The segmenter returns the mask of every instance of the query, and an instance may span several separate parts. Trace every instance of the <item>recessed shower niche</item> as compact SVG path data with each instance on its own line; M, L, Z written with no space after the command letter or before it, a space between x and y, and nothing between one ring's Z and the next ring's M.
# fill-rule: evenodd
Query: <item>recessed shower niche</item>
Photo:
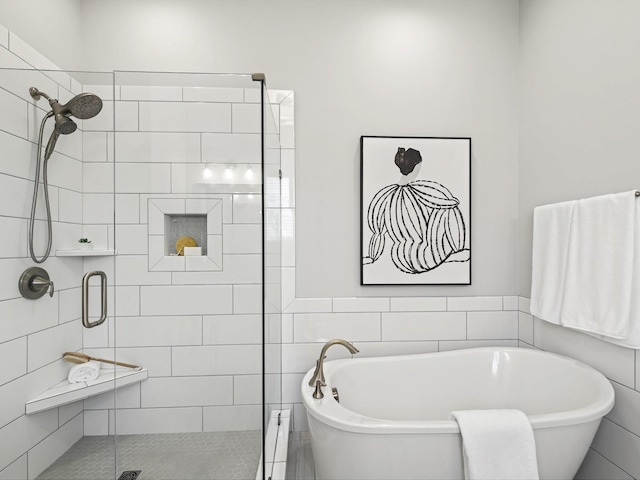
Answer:
M222 271L222 235L223 199L212 197L202 198L149 198L147 207L148 219L149 249L149 271ZM186 243L181 240L186 238L194 240L186 245L201 247L201 255L187 255L181 247Z

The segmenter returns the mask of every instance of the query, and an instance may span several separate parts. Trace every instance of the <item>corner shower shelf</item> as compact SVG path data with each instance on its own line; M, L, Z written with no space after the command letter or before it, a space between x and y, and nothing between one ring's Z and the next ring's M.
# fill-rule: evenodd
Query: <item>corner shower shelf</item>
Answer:
M38 396L26 402L25 411L27 415L53 408L66 404L81 400L139 382L146 380L148 377L148 369L134 370L128 369L124 370L104 370L97 379L91 381L76 383L70 383L66 380L60 383Z
M81 257L90 256L112 256L117 255L117 250L92 249L78 249L74 250L56 250L56 256L83 256Z

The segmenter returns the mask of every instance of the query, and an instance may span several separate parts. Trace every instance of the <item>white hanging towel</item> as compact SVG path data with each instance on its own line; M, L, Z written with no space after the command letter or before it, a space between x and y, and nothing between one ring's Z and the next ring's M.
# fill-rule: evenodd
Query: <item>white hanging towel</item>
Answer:
M636 203L635 191L595 197L578 201L572 218L561 321L564 326L616 339L624 339L629 332L634 265L640 258L634 258Z
M92 380L96 379L99 375L100 369L100 363L95 361L90 361L88 362L72 366L69 371L68 378L69 383L78 383Z
M522 411L513 409L497 409L495 410L477 410L455 411L451 415L457 420L462 436L465 480L539 480L534 434L527 417Z
M570 229L572 218L577 201L569 201L534 208L532 259L532 278L530 311L534 315L551 323L560 324L568 253L569 249Z

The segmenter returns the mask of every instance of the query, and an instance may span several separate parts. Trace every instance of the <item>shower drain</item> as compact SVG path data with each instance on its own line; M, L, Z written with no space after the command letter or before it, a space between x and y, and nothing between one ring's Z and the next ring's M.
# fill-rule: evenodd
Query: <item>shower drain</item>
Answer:
M136 471L124 471L118 479L119 480L136 480L139 476L141 472L140 470Z

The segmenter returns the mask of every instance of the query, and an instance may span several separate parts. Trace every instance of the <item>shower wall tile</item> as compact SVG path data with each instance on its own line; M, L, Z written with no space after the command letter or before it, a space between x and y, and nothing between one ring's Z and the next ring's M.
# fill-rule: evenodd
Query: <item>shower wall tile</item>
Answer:
M214 316L203 316L203 344L208 345L241 344L261 344L262 340L262 315L214 315Z
M232 302L236 299L232 297L232 287L228 285L193 285L189 286L142 286L140 295L141 315L187 315L218 314L232 313Z
M117 274L116 281L118 285L123 286L129 285L133 286L142 285L163 285L170 284L171 280L171 272L150 272L148 269L148 261L146 255L124 255L122 256L117 256L115 262Z
M261 196L250 194L233 194L233 220L234 224L242 224L246 223L255 224L260 224L262 220L261 210L262 208L262 203Z
M0 331L0 342L11 340L55 326L58 322L58 300L54 295L54 299L46 295L37 302L25 299L21 297L4 301L0 301L0 318L2 318L3 327ZM12 279L20 278L17 275Z
M0 143L3 153L0 157L0 173L32 181L35 176L36 166L34 151L34 144L25 139L16 137L0 130ZM23 161L15 161L20 158Z
M237 406L230 406L208 407L203 407L203 431L233 431L256 430L261 428L262 418L262 409L260 405L239 405Z
M109 412L106 410L99 410L95 411L85 410L83 415L84 421L83 427L85 436L109 435Z
M140 223L140 207L139 203L140 197L138 194L117 194L115 197L115 220L116 224L136 224Z
M183 377L151 378L141 383L141 408L205 406L226 405L233 404L233 376L210 376L208 377Z
M183 347L177 346L172 349L172 376L228 375L260 374L262 366L262 347L258 345L223 345L219 346L199 346Z
M148 373L149 377L166 377L171 376L171 347L136 347L122 348L118 347L116 351L116 357L130 363L143 366L148 369Z
M120 100L161 101L182 101L182 87L138 86L126 86L124 85L120 87Z
M83 165L82 173L83 177L83 193L112 193L114 189L114 165L110 163L101 162L99 163L87 163Z
M139 131L174 132L231 132L231 105L219 103L183 103L161 102L141 102L139 110L140 121L139 126Z
M0 469L4 468L17 459L52 433L58 428L58 413L56 409L52 409L36 414L28 416L24 415L0 430L0 445L4 445L0 452Z
M172 284L176 285L185 284L256 284L261 282L262 274L262 260L260 255L254 254L249 255L223 255L223 264L224 267L222 271L195 272L172 272Z
M25 180L11 176L0 174L0 205L2 205L2 211L5 216L28 218L31 204L30 195L33 188L33 182L29 182ZM23 201L16 201L18 199Z
M22 361L27 355L27 344L26 337L22 337L11 341L0 343L0 365L2 365L2 369L0 369L0 386L27 373L27 367L26 362Z
M140 116L138 102L116 101L115 104L115 131L121 132L132 131L138 131L140 124L139 120Z
M257 314L262 312L262 285L233 285L233 313L240 314L250 314L254 313Z
M260 104L232 104L232 131L235 133L260 133L262 126L262 116Z
M113 195L104 193L105 194L94 193L96 194L84 194L82 198L83 200L83 223L88 224L107 224L113 222L114 215L113 210Z
M83 197L81 193L65 189L59 189L58 201L59 213L58 218L60 222L67 222L81 224L83 219Z
M116 344L119 348L134 347L165 347L185 345L202 345L202 316L151 316L149 317L118 317L115 338Z
M234 377L233 392L233 401L234 405L259 405L262 401L262 375L238 375Z
M83 401L77 401L72 403L60 406L58 410L59 416L59 426L66 424L70 420L82 413L83 409Z
M243 89L237 88L205 87L183 87L183 100L187 102L193 101L204 102L217 102L221 103L242 102L244 101L244 96Z
M234 133L202 133L202 162L206 163L221 164L227 164L248 163L259 164L261 161L261 153L262 151L260 135L255 133L242 134Z
M259 224L225 224L223 227L223 236L224 240L223 249L223 254L258 254L262 253L262 226Z
M107 132L96 132L82 131L82 144L83 152L82 156L83 164L86 167L87 162L107 162L108 149L107 142Z
M140 408L140 399L141 383L136 383L126 387L104 393L103 394L88 398L83 401L85 411L105 410L114 409L116 405L120 408ZM93 354L98 355L95 352Z
M138 163L147 162L160 163L164 162L169 163L194 162L199 164L201 160L200 143L200 133L178 133L166 132L160 133L138 132L116 132L115 138L118 152L117 157L117 162L128 163Z
M81 350L82 346L82 326L80 320L77 320L32 334L28 336L28 371L33 371L60 358L63 352Z
M28 457L28 461L29 477L34 479L79 440L83 435L84 420L82 415L78 415L35 446L29 450Z
M28 220L26 219L0 216L0 231L5 232L13 232L13 235L0 235L0 258L24 257L28 256L27 247L27 230Z
M126 255L131 254L146 255L148 252L148 234L146 225L118 225L116 228L116 242L118 249L118 254Z
M28 138L28 130L27 103L21 99L6 91L0 88L0 105L2 105L3 114L0 120L0 130L24 138Z
M171 193L171 165L163 164L137 164L133 163L129 164L121 163L116 164L116 193Z
M202 431L203 421L203 407L177 407L175 408L120 409L118 409L115 421L115 428L118 435L139 434L168 433L177 433L198 432Z
M25 454L5 468L6 469L0 471L0 480L25 480L28 478L27 473L27 454Z

